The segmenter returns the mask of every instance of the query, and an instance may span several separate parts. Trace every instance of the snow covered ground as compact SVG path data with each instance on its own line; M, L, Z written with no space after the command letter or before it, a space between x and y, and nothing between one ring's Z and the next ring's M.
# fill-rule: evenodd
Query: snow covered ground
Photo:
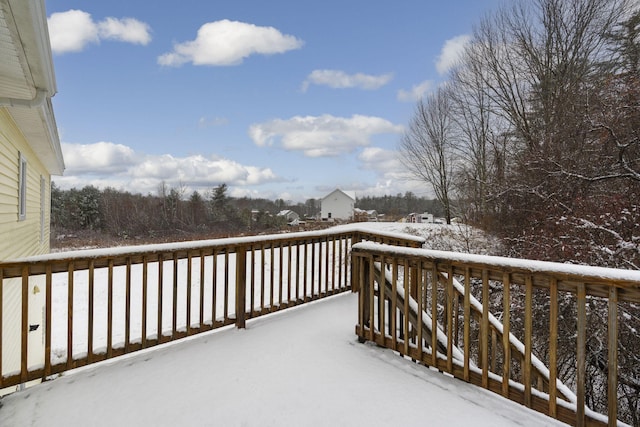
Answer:
M412 363L388 350L357 342L354 332L357 316L357 296L346 294L250 321L246 330L224 329L197 336L187 340L72 372L52 381L9 395L0 401L0 426L219 426L358 426L422 425L445 426L537 426L562 424L492 393Z

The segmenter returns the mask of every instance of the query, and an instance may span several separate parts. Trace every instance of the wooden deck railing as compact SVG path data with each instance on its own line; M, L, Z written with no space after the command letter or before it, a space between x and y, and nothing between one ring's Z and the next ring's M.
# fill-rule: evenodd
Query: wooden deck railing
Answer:
M359 314L356 333L362 341L369 340L419 362L489 390L572 425L617 425L620 393L618 370L619 349L639 348L640 338L637 334L625 335L626 339L636 339L635 343L619 343L619 323L625 320L619 307L625 303L625 310L636 310L640 297L640 272L490 257L358 243L352 249L353 290L359 292ZM597 337L606 346L597 365L601 376L587 373L588 340L596 335L591 329L592 314L604 313L604 337ZM602 415L588 408L586 395L599 392L594 383L602 390L605 409Z
M349 254L354 243L364 240L404 246L420 247L424 239L364 231L354 228L349 231L324 231L106 249L60 253L0 263L0 390L35 380L44 379L61 372L227 325L245 326L245 320L352 289ZM32 324L33 310L30 299L37 294L45 300L42 322ZM44 328L44 347L34 345L30 334L36 333Z

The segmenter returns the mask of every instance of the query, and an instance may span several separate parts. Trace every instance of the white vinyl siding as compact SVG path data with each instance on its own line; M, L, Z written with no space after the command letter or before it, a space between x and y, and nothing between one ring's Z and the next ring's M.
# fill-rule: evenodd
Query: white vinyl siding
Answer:
M19 151L19 166L18 189L18 219L22 221L26 219L27 203L27 187L28 183L27 174L28 173L27 166L27 161L23 154Z
M27 142L6 109L0 108L0 236L0 261L49 252L49 243L50 175L42 163ZM20 181L26 182L25 190L22 194L25 198L20 201ZM27 168L21 173L21 157L27 161ZM41 177L44 178L44 199L42 199ZM20 206L22 202L24 219L20 221ZM44 202L44 218L42 218L41 209Z
M47 204L46 201L46 182L45 178L41 174L40 179L40 243L43 244L45 240L45 224Z

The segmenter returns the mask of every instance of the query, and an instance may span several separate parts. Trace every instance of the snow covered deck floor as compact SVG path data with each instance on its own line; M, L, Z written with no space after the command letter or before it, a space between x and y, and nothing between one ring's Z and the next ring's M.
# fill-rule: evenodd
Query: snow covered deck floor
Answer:
M85 368L49 382L15 393L0 400L0 426L264 426L391 426L395 425L468 426L535 426L563 424L492 393L428 369L371 344L359 344L354 333L357 315L357 295L345 294L248 322L246 330L226 329L196 336L187 340Z

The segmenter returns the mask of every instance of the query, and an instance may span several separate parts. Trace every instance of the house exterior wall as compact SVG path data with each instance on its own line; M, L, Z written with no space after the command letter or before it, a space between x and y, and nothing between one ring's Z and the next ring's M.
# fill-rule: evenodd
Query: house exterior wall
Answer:
M50 189L51 177L31 148L5 109L0 108L0 236L0 260L5 260L34 255L44 254L49 252ZM26 216L24 220L19 220L19 181L20 153L27 160ZM41 189L42 183L44 188L44 198L42 198Z
M6 109L0 107L0 237L0 260L4 260L49 253L50 186L50 176L30 147ZM3 288L2 309L3 320L2 347L2 374L7 375L20 369L22 279L4 279L1 284ZM44 278L30 278L28 286L29 310L28 321L30 325L39 325L36 330L28 334L29 357L27 361L29 365L41 364L44 356ZM26 214L24 219L19 219L19 174L21 153L27 163Z
M337 219L344 220L352 220L353 215L355 200L340 190L335 190L324 198L321 200L321 218L324 220L333 220Z
M0 261L49 253L50 194L51 174L61 175L65 169L51 99L57 91L44 0L1 0L0 31L2 35L0 80ZM1 334L2 362L0 375L10 375L19 371L22 340L22 306L27 306L28 331L26 335L27 353L26 361L29 366L42 366L44 362L44 304L46 288L43 275L24 282L20 279L0 279L2 312L2 329Z

